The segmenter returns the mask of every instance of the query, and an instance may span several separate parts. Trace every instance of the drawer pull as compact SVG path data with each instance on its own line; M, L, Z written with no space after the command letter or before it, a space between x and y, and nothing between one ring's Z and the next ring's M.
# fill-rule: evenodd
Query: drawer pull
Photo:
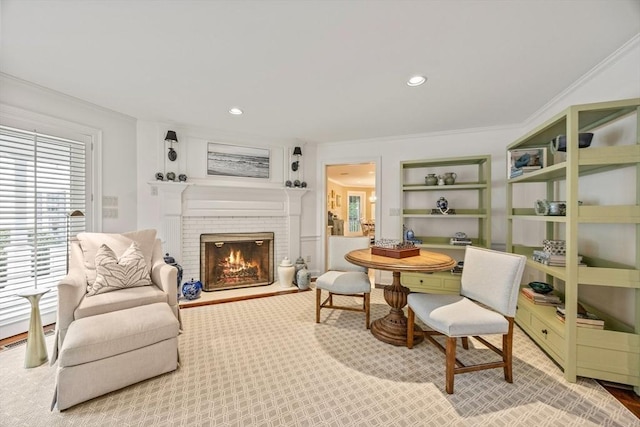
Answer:
M548 333L547 329L544 329L540 331L542 332L542 333L546 335L548 334Z
M423 279L421 279L418 281L422 284L423 283Z

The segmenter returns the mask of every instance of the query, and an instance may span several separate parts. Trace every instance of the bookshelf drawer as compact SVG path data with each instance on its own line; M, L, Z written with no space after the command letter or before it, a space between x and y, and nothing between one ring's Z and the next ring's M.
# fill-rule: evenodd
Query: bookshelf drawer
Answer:
M407 287L413 292L436 293L459 293L460 287L460 276L454 276L447 272L441 273L426 274L416 273L403 273L401 276L401 284Z
M543 321L533 314L531 317L531 328L534 334L548 346L557 354L561 354L563 345L564 339L549 326L549 324Z

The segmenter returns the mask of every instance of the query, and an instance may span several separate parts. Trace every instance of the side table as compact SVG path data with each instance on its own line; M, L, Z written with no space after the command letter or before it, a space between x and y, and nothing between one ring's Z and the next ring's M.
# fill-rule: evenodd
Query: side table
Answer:
M39 307L40 298L51 289L38 289L34 288L21 291L16 294L19 296L28 299L31 305L30 323L28 333L25 361L25 368L31 368L39 366L48 361L48 356L42 324Z

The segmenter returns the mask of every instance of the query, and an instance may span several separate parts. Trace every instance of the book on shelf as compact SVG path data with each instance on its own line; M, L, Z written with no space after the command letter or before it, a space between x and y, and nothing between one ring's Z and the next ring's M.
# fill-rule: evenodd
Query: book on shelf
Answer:
M600 318L596 315L587 311L582 305L578 303L578 307L576 315L576 320L579 325L587 325L604 326L604 320ZM564 321L566 311L564 305L556 306L556 315Z
M601 322L603 323L586 323L581 319L577 319L576 325L579 327L594 329L600 329L600 330L604 329L604 321ZM565 317L559 313L556 313L556 317L563 323L565 323Z
M547 252L538 250L534 250L532 254L532 260L546 265L553 266L566 266L566 255L551 254ZM578 254L578 265L586 265L582 261L582 256Z
M552 293L544 294L537 293L530 288L525 287L521 289L521 292L527 299L535 304L542 305L557 306L563 303L558 296Z
M457 266L452 269L451 270L451 274L456 275L461 275L463 270L463 269Z
M472 241L470 239L466 238L455 238L455 237L450 239L450 244L453 245L472 245Z
M576 314L576 322L577 326L581 327L597 329L604 329L604 320L597 317L595 314L587 312L582 306L583 305L578 304L578 311ZM556 306L556 316L561 322L565 323L565 309L564 305Z

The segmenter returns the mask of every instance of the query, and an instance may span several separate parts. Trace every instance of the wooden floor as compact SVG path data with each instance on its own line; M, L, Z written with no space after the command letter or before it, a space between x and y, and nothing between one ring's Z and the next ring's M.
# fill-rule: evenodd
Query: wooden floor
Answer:
M599 381L600 384L611 394L618 400L636 416L640 419L640 396L636 395L633 391L629 386L621 385L615 385L607 382Z
M627 408L637 417L640 419L640 396L636 395L632 389L628 386L600 381L599 382L604 388ZM4 350L6 346L16 343L27 338L27 333L23 333L18 335L6 338L0 340L0 351ZM46 333L55 329L55 324L47 325L43 328ZM220 303L220 301L216 302L208 302L204 304L211 304ZM236 301L240 299L230 299L224 302Z

